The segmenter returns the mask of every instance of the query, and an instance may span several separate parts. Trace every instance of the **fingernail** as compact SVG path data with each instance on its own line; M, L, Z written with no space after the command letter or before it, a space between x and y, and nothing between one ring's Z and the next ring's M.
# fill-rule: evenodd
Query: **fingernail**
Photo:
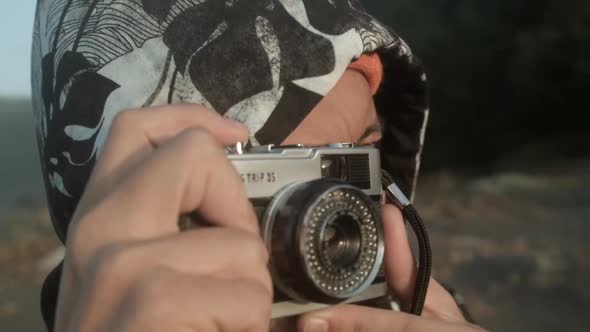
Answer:
M310 318L304 325L304 332L328 332L329 327L328 322L322 319L318 318Z

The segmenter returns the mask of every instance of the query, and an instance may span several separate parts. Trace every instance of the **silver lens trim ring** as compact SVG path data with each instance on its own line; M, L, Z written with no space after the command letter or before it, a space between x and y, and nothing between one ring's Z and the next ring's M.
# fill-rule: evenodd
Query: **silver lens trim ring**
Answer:
M370 286L379 272L384 255L383 232L379 214L373 217L371 209L365 206L370 200L360 189L349 185L337 185L320 195L311 205L304 218L304 224L298 231L300 253L306 273L320 291L332 297L346 299L357 295ZM341 269L336 273L326 269L328 263L317 249L321 242L326 225L339 209L351 211L356 215L356 220L360 222L363 243L369 242L369 247L361 245L360 260L349 269ZM345 273L344 279L339 273Z

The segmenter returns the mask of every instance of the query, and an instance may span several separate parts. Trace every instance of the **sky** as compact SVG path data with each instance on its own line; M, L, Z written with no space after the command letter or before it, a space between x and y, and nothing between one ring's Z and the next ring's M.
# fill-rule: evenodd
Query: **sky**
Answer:
M2 46L0 54L0 96L30 96L30 53L32 37L32 32L36 0L18 0L16 1L3 1L4 4L0 10L0 42Z

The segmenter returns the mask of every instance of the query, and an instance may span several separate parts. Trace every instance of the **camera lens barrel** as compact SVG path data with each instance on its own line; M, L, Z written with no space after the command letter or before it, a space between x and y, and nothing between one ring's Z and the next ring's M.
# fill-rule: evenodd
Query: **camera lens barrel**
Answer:
M295 301L306 302L337 303L359 294L371 285L378 273L383 259L384 252L382 223L377 203L358 188L337 180L323 179L314 181L291 184L276 195L269 205L262 219L262 231L271 255L270 267L275 287Z

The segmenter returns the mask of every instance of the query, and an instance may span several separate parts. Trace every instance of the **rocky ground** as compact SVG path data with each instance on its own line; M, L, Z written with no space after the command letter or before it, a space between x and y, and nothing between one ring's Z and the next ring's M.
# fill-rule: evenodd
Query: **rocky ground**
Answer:
M435 276L451 285L463 294L471 312L479 324L494 331L590 331L590 320L586 317L590 310L590 260L586 257L590 250L590 242L586 239L590 233L590 160L553 165L524 172L500 172L487 176L460 175L448 172L438 172L422 177L418 192L416 205L427 222L434 250ZM54 236L45 209L28 202L22 202L7 214L0 217L0 331L43 331L38 306L39 289L43 278L55 256L59 256L58 242Z
M53 232L47 211L43 206L26 202L22 202L5 215L0 217L0 331L44 331L40 314L39 299L40 288L45 275L51 269L47 265L50 254L60 247L59 242Z
M462 292L473 315L478 323L495 331L590 331L590 320L587 315L590 311L590 261L587 256L590 251L590 162L584 161L549 167L525 173L503 173L469 179L442 173L424 178L421 184L417 204L428 224L433 244L435 272L436 276Z

